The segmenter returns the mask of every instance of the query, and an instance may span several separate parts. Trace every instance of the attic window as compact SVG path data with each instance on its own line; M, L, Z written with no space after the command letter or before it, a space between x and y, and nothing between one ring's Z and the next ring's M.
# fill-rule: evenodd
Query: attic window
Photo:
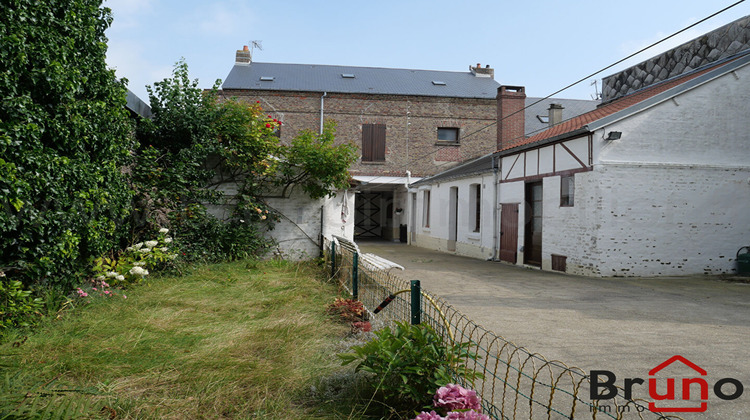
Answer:
M432 82L433 85L440 86L445 86L447 82L434 80Z
M343 73L342 76L342 78L355 78L355 75L350 73Z
M263 76L259 79L262 81L274 81L275 77L269 76Z
M547 115L537 115L536 117L541 123L548 124L549 122L549 116Z

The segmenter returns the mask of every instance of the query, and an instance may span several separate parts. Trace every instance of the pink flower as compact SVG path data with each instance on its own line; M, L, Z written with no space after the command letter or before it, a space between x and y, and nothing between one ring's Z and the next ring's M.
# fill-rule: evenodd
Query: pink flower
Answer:
M442 420L444 419L440 416L439 416L434 410L429 413L423 411L413 420Z
M104 291L104 294L108 295L112 292L109 291Z
M489 416L485 414L481 414L473 410L463 412L452 412L448 413L444 420L490 420Z
M123 294L123 298L126 299L127 299L127 296Z
M433 401L436 408L442 408L448 411L457 410L472 410L481 411L481 405L480 400L475 391L463 388L459 385L449 384L438 389Z
M97 288L93 287L92 288L93 291L97 291Z

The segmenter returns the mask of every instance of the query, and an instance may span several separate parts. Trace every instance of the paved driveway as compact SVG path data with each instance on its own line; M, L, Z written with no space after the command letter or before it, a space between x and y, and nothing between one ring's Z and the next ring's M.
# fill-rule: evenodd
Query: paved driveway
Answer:
M709 390L708 411L700 414L679 414L686 419L750 419L750 284L728 281L716 277L622 278L600 279L561 274L456 256L398 243L376 242L358 242L362 251L374 253L403 265L406 269L401 275L405 280L420 279L424 288L447 299L454 306L478 323L519 346L584 370L608 370L617 374L617 385L622 386L624 377L648 379L650 370L675 355L683 356L707 371ZM738 379L747 389L737 400L725 401L714 395L713 386L716 381L727 377ZM634 395L650 400L646 385L634 388ZM731 384L722 388L728 395L735 391ZM691 377L696 373L682 372Z

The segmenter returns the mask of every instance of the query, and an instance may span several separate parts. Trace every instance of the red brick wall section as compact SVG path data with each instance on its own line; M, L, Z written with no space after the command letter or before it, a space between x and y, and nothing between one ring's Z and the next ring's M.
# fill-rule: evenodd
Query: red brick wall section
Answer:
M525 118L524 114L525 100L526 96L524 87L502 86L498 89L497 104L497 150L501 150L509 148L522 143L525 138Z
M444 147L439 149L434 160L439 161L458 162L462 161L460 151L460 147Z
M407 170L414 176L430 176L447 169L452 163L477 157L495 151L497 144L496 131L490 128L497 120L497 105L495 99L445 98L387 95L345 94L327 93L324 103L324 118L337 121L337 142L353 142L361 148L362 124L377 123L386 124L386 161L375 163L357 161L351 168L352 175L404 176ZM320 100L322 93L237 90L225 90L221 92L223 98L236 97L245 102L259 102L267 114L282 121L281 141L289 141L301 130L306 129L318 132L320 125ZM437 127L456 127L460 129L461 147L448 147L437 145Z

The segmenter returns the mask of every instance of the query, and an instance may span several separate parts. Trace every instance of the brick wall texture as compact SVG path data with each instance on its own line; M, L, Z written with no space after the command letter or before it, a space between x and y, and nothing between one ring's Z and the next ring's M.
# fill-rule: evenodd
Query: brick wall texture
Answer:
M352 175L404 176L408 170L414 177L433 175L455 165L459 161L473 158L496 151L496 133L497 105L495 99L440 98L390 95L361 95L328 93L324 99L324 119L337 121L337 143L352 142L361 148L363 124L386 124L386 148L385 161L376 163L357 161L351 169ZM265 112L283 122L281 133L281 141L289 141L301 130L307 129L318 132L320 125L321 93L236 90L225 90L221 93L224 98L236 97L241 100L254 103L259 101ZM459 128L459 146L437 144L437 131L440 127Z

